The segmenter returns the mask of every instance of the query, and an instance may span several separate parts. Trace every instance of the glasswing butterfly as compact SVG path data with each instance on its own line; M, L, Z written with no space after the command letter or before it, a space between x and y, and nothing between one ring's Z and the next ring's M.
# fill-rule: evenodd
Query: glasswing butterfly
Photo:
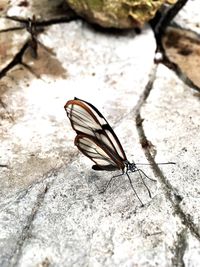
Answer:
M109 185L113 178L126 174L129 180L132 189L140 202L144 206L142 202L133 186L132 182L129 175L129 172L138 172L140 176L142 182L146 188L150 197L151 197L150 191L143 179L141 173L146 177L151 180L155 181L147 176L142 170L138 168L134 162L130 163L127 159L126 155L118 138L113 130L107 121L97 108L91 104L83 100L74 97L74 100L70 100L66 103L64 107L73 129L76 131L76 135L74 143L83 154L89 158L95 163L92 167L92 169L97 170L103 170L110 171L121 170L123 174L113 176L107 184L105 190ZM170 163L162 163L165 164L172 164Z

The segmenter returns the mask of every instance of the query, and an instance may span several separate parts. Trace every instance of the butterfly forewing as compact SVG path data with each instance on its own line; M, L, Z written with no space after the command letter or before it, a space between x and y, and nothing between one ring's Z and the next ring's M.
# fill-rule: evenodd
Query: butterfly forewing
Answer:
M100 170L111 170L124 169L124 164L121 160L117 155L112 153L107 146L99 142L96 138L82 134L80 134L76 136L75 140L75 144L82 153L88 157L94 162L97 164L93 166L93 169Z
M87 134L93 136L95 136L95 131L100 130L101 130L101 126L95 116L92 115L89 108L80 101L76 100L70 100L70 102L69 100L65 106L65 109L70 120L71 124L73 128L77 133L77 134L82 133Z
M65 109L70 120L72 127L76 131L78 135L82 134L90 136L96 139L100 145L104 145L111 150L113 154L117 154L117 155L122 161L126 160L126 156L122 147L116 135L106 120L103 116L94 106L87 102L79 99L75 98L75 100L71 100L66 103Z

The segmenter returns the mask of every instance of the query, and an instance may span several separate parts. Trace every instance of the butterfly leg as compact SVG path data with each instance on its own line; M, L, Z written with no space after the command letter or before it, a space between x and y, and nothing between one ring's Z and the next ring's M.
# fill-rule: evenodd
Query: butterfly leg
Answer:
M0 164L0 167L3 167L8 168L8 165L4 164Z
M152 198L151 193L148 187L144 181L144 178L143 180L142 176L140 172L142 172L145 176L146 177L147 177L142 170L138 169L137 170L140 176L140 178L143 184L147 190L148 193L150 198ZM151 178L150 180L152 180ZM154 179L153 181L155 181Z
M156 182L156 180L149 177L144 173L145 172L140 169L138 169L138 171L142 172L145 177L152 181Z
M133 186L132 182L129 175L128 176L128 172L126 172L126 174L129 180L131 187L134 192L134 193L138 199L141 204L142 208L144 205L138 195L136 191Z
M111 183L113 179L114 178L124 175L124 171L123 173L112 177L111 178L106 185L103 190L102 189L100 193L104 193L107 189Z

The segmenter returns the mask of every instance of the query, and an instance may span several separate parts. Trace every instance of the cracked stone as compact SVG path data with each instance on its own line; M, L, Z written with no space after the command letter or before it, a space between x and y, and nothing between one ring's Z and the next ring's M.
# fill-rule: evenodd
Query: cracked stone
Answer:
M46 26L38 35L38 58L31 57L30 49L26 49L22 57L22 64L15 64L4 73L0 80L0 175L1 179L0 200L0 267L18 266L22 267L43 266L184 266L198 266L200 253L199 204L199 137L199 95L186 85L170 70L161 64L155 66L154 59L156 45L151 28L146 26L140 35L132 31L117 33L98 31L80 20L67 23L58 23ZM75 96L84 99L97 107L108 120L119 138L130 161L145 163L152 162L152 166L141 166L147 175L158 182L145 179L154 197L150 199L137 173L130 174L135 188L145 205L142 209L131 189L126 176L117 177L104 194L100 194L100 190L113 175L109 172L96 172L91 169L92 162L81 154L73 144L75 135L63 109L65 102ZM19 31L6 32L7 37L6 50L1 48L0 53L8 51L9 57L3 57L0 69L5 68L10 61L19 51L30 36L26 29L22 29L20 42L12 43L13 37L19 35ZM18 16L21 10L31 10L31 5L19 7L20 1L11 1L13 13ZM5 18L1 25L5 29L19 24ZM156 165L155 162L175 161L176 165ZM5 43L5 33L0 33L0 42Z

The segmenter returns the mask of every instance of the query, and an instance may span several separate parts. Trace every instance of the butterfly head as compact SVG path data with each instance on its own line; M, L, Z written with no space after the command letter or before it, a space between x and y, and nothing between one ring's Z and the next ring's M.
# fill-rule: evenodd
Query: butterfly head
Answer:
M133 163L135 162L131 163L127 160L125 161L124 162L126 170L126 172L131 171L129 172L134 172L138 170L138 169L135 163Z

